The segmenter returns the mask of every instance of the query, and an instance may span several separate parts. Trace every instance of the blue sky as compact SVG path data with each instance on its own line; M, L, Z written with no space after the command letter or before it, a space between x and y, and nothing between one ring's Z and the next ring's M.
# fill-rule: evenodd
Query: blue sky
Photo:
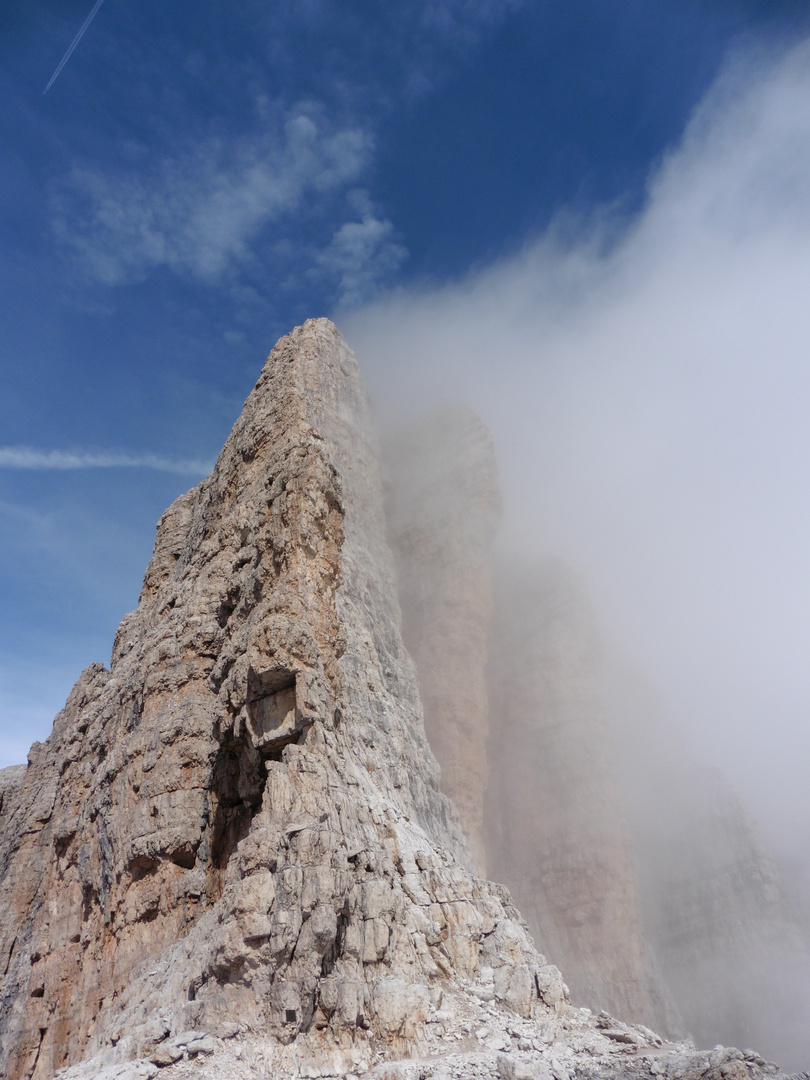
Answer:
M413 359L413 326L453 298L553 242L571 252L616 250L650 218L652 179L679 149L693 116L740 57L747 73L769 69L810 31L807 4L798 0L547 0L418 0L384 3L314 0L227 6L206 1L107 0L47 96L42 91L92 5L76 0L32 4L9 0L0 13L0 230L0 364L0 766L22 760L32 739L43 738L79 671L92 660L107 661L117 622L135 604L159 515L214 459L276 338L308 316L328 314L356 333L374 389L407 393L431 378ZM526 274L548 294L557 280L580 279L561 256ZM399 343L390 351L375 319L395 301ZM487 419L508 429L508 395ZM571 546L587 571L588 545ZM563 529L549 539L565 547L570 535ZM494 337L490 372L500 364Z

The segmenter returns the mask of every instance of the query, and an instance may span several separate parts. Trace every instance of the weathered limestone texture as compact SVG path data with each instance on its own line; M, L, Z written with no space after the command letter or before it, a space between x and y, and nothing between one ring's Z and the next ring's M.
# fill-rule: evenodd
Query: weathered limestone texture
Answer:
M18 765L5 768L0 771L0 815L2 814L3 806L10 801L11 797L23 782L26 772L26 765Z
M491 665L492 780L489 813L492 874L508 884L539 946L562 968L576 1002L669 1030L678 1029L680 1023L664 989L653 958L642 937L628 831L606 719L597 632L590 606L574 576L560 563L550 562L513 569L497 578L497 608Z
M376 1062L363 1074L367 1080L758 1080L787 1078L754 1052L719 1047L700 1053L687 1043L666 1044L646 1028L624 1024L604 1012L595 1017L588 1011L567 1006L559 1017L539 1025L492 1003L486 1004L470 996L452 1001L452 1012L446 1003L432 1014L423 1055L416 1059ZM286 1046L253 1036L222 1040L190 1030L163 1043L151 1057L100 1069L95 1065L78 1065L60 1074L60 1080L214 1080L285 1080L302 1077L356 1080L363 1069L347 1074L325 1055L317 1064L302 1059L294 1043Z
M298 1070L338 1075L427 1046L442 1007L447 1031L464 1002L492 1001L517 1020L553 1022L567 1009L560 973L535 952L505 889L475 878L456 811L438 786L438 770L425 737L414 667L402 644L393 561L386 541L377 457L366 397L353 357L331 322L313 319L279 341L208 479L176 501L162 517L137 610L119 626L109 670L95 663L81 675L47 742L32 746L27 767L4 783L0 845L0 1073L9 1080L49 1080L56 1068L89 1059L84 1076L124 1075L132 1058L140 1075L207 1052L223 1038L258 1034L276 1049L291 1046Z
M501 508L492 438L480 419L466 408L446 408L388 441L384 447L389 475L387 508L391 540L398 571L405 643L418 668L427 737L441 767L441 787L455 802L479 871L485 870L484 829L484 793L487 783L488 702L486 676L492 609L490 551Z

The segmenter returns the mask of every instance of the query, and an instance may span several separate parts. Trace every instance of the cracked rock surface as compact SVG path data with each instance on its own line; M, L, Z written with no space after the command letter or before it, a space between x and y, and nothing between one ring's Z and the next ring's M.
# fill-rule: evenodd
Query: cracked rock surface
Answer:
M207 1061L212 1042L237 1032L329 1063L419 1054L430 1041L437 996L445 990L501 1003L519 1017L546 1020L565 1006L562 980L535 950L506 890L475 877L456 811L439 788L437 766L425 738L414 666L403 646L392 558L386 542L377 456L365 392L353 356L331 322L314 319L281 340L273 351L210 476L164 513L137 609L118 628L110 669L95 663L81 675L48 740L31 748L28 766L3 782L0 843L0 1073L11 1080L47 1080L60 1068L87 1061L86 1076L101 1076L104 1068L175 1069L184 1056ZM177 1037L195 1032L182 1050Z
M9 1080L239 1080L292 1077L392 1080L654 1080L756 1080L781 1074L753 1053L665 1043L649 1029L571 1006L561 973L537 952L506 888L476 876L457 810L439 785L439 768L426 740L416 670L402 640L395 571L386 536L378 458L366 395L353 356L331 322L313 319L281 340L270 355L211 475L163 514L138 606L119 626L109 669L95 663L80 676L46 743L33 745L27 765L0 772L0 1077ZM463 760L468 776L479 775L477 746ZM480 811L472 797L464 808L468 829Z
M419 1053L406 1060L391 1061L384 1046L356 1045L354 1055L311 1055L305 1046L283 1045L252 1036L239 1036L226 1040L208 1038L204 1049L195 1031L166 1042L167 1056L174 1060L165 1067L157 1067L157 1055L94 1072L81 1065L60 1073L59 1080L171 1080L264 1080L281 1077L363 1080L619 1080L807 1080L807 1073L788 1077L754 1052L717 1047L710 1051L698 1051L688 1042L666 1043L644 1026L624 1024L605 1012L595 1016L589 1011L566 1005L555 1016L521 1018L497 1002L484 1003L473 996L446 991L433 999Z

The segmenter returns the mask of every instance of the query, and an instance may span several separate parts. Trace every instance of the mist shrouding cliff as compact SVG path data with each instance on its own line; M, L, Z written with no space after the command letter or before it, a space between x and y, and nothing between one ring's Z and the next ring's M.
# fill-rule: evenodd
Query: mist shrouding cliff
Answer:
M90 1052L118 1059L158 1051L177 1034L247 1019L282 1052L302 1034L318 1063L343 1040L347 1064L367 1064L378 1037L395 1053L423 1050L440 1010L435 990L463 975L465 1017L498 1000L524 1023L556 1023L568 1008L559 973L534 951L504 890L473 878L473 859L511 886L549 959L563 964L576 1000L708 1041L749 1041L789 1066L807 1067L808 943L807 781L810 619L807 402L810 323L804 278L810 261L810 50L802 44L776 58L749 57L730 66L650 185L648 205L634 221L560 222L527 250L440 292L397 296L343 320L374 386L386 432L411 412L389 445L388 536L398 564L399 604L364 390L348 350L331 324L309 323L278 345L212 476L164 514L138 611L121 624L110 672L95 664L80 679L49 740L1 782L5 983L1 1019L15 1074L42 1077ZM590 1045L659 1047L654 1034L578 1013ZM762 1062L739 1055L728 1076L753 1075ZM505 509L496 535L495 445ZM423 735L421 691L441 774ZM440 398L465 404L436 414ZM72 994L78 971L88 993Z
M781 886L737 801L698 773L692 801L703 833L698 839L651 816L654 856L673 853L663 898L644 879L664 880L622 804L601 647L593 609L576 575L558 561L492 569L490 546L498 508L493 447L483 423L467 409L446 410L388 442L391 459L386 500L368 399L354 357L333 323L319 318L293 330L274 347L211 475L172 504L161 518L138 607L118 627L110 669L94 663L81 674L46 743L33 743L26 764L0 773L0 1070L12 1080L82 1079L187 1076L187 1064L203 1080L229 1075L415 1077L571 1077L649 1080L787 1080L755 1051L668 1044L641 1022L647 1018L678 1033L678 996L698 978L707 1030L726 1024L729 944L753 966L733 975L756 1009L776 983L772 956L755 938L764 914L782 935L791 917L772 903ZM575 1005L558 968L536 949L507 889L473 872L475 854L515 888L537 940L568 968ZM676 941L683 912L690 940L699 929L698 961ZM726 825L734 838L730 876L722 872ZM674 901L676 948L668 954L668 901ZM441 749L443 775L424 734Z
M711 907L733 892L739 898L711 918L726 922L724 962L705 954L704 989L680 1006L683 1023L701 1039L752 1041L796 1066L806 1064L806 1046L798 1034L807 991L805 915L810 842L807 766L810 761L810 576L807 571L810 530L806 477L810 459L807 273L810 258L810 45L801 42L782 52L735 57L694 115L680 143L651 177L646 205L632 221L611 209L585 222L562 214L552 228L521 251L446 287L400 293L341 319L367 373L386 430L408 416L425 415L441 400L462 401L479 413L495 439L504 512L495 545L499 565L533 564L559 556L573 568L596 615L607 663L605 707L625 781L622 798L638 870L637 898L646 937L659 937L658 962L672 988L682 979L677 967L688 953L715 949L688 932L693 906ZM639 686L612 673L631 665L660 701L638 715ZM728 1017L712 1037L703 1002L724 996ZM489 727L500 708L490 700ZM738 1024L743 1012L760 1020Z
M689 1034L701 1045L754 1045L798 1069L810 1054L804 1019L810 1006L810 904L797 902L734 786L720 771L699 765L638 674L629 672L604 647L592 604L579 577L559 558L531 562L492 557L491 544L497 499L493 450L482 423L467 410L444 408L388 440L388 523L398 570L405 642L417 662L428 737L442 767L441 787L456 802L481 867L510 888L539 948L563 970L575 1001L675 1035Z

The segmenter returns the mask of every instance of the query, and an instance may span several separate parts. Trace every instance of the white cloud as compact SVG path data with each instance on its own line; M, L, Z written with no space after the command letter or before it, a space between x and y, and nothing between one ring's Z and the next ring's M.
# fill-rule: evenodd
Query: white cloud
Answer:
M95 468L143 468L185 475L205 476L212 470L212 463L195 460L173 459L150 453L140 454L129 454L123 453L51 450L46 451L24 446L0 446L0 469L47 470L69 470Z
M523 5L524 0L426 0L423 9L423 20L427 24L448 32L471 34L480 26L499 21Z
M379 292L384 282L400 267L407 257L407 250L396 241L394 226L389 220L377 218L365 192L354 192L352 201L359 212L360 220L344 222L334 233L329 245L316 256L313 274L337 281L337 307L343 309L356 307L374 298Z
M185 147L144 172L112 173L77 168L55 197L53 222L58 238L77 255L90 275L108 284L140 280L160 265L210 281L218 279L230 264L248 257L250 246L265 227L304 210L307 196L319 197L356 181L369 161L372 145L370 136L356 126L330 132L316 107L302 105L286 114L279 125L265 117L266 130L256 136L212 139Z
M501 543L521 552L561 551L584 570L622 647L645 663L707 757L740 778L774 837L792 838L810 813L806 773L810 726L810 492L810 45L803 43L778 60L748 59L732 65L696 114L681 142L652 179L646 209L617 242L609 219L586 230L574 244L560 240L571 230L557 229L517 256L441 290L393 295L340 320L371 380L377 399L393 411L449 396L466 398L494 428L508 508Z

